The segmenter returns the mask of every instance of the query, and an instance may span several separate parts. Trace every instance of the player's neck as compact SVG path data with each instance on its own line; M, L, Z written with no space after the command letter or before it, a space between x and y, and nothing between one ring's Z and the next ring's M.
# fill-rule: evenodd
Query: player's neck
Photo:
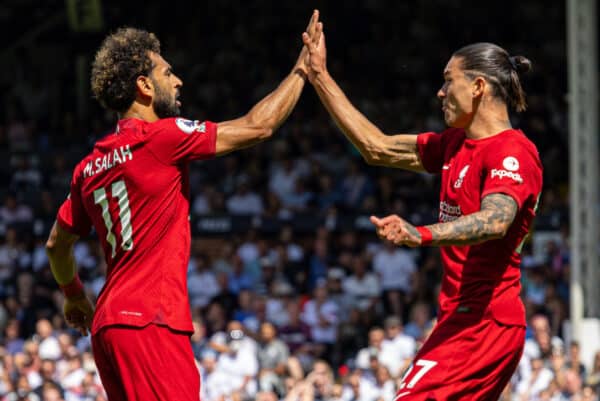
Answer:
M148 122L153 122L159 119L159 118L154 111L151 105L144 105L137 103L139 102L134 102L130 108L124 113L119 116L120 119L134 118L142 120Z
M481 139L495 135L501 132L512 128L507 109L505 105L489 105L486 110L478 110L475 114L470 124L465 128L466 136L470 139Z

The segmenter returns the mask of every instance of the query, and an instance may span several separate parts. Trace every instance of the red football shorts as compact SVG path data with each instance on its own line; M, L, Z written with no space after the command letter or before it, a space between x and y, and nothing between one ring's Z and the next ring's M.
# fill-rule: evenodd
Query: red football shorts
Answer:
M509 326L503 325L490 318L474 321L467 316L455 316L438 323L422 347L417 353L410 368L405 372L400 388L394 401L423 401L427 400L448 401L458 400L465 401L497 401L517 367L523 351L525 336L525 328L521 326Z
M107 393L109 401L148 401L159 400L200 401L200 376L194 360L189 334L172 330L165 326L150 324L142 328L127 326L107 326L92 336L92 346L95 360L102 383Z

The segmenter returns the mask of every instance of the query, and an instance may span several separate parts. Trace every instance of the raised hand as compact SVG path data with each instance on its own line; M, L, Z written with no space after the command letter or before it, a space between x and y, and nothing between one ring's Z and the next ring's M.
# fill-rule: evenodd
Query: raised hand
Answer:
M307 63L309 68L308 77L312 83L318 74L326 71L326 53L325 36L323 32L323 24L317 21L314 31L307 30L302 36L303 42L309 54Z
M415 227L396 215L390 215L381 219L374 216L370 216L370 220L376 227L377 235L381 238L389 241L397 245L405 245L411 247L417 247L421 245L421 236Z
M307 47L303 46L295 66L295 70L300 70L307 76L309 72L309 53ZM319 10L315 9L307 26L306 30L311 36L315 36L318 25L320 25L319 18Z

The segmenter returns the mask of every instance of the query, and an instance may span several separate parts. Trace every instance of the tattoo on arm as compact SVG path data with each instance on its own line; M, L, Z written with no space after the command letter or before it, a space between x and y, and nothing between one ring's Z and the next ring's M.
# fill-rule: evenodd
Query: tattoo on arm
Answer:
M433 244L442 246L447 245L466 245L475 244L504 237L511 225L518 211L518 206L514 199L510 196L499 193L487 195L482 201L480 211L469 215L463 216L451 222L445 223L440 223L428 226L433 235Z

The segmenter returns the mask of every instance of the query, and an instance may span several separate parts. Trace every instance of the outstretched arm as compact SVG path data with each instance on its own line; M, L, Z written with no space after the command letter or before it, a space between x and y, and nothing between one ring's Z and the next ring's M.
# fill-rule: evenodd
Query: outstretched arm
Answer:
M367 163L375 165L400 168L415 171L425 171L418 153L416 135L386 135L359 111L352 104L326 69L326 53L325 38L322 32L322 24L318 23L314 35L307 31L303 35L303 41L309 53L309 78L322 102L340 129L359 151Z
M239 149L251 146L269 138L273 133L287 118L297 103L305 83L308 69L306 64L308 52L304 46L294 67L290 73L280 84L277 88L258 103L243 117L233 120L218 123L216 146L216 154L221 155ZM314 34L320 13L315 9L306 30Z
M377 228L377 233L381 238L391 241L397 245L404 245L415 247L428 244L440 246L451 245L467 245L476 244L490 240L502 238L506 235L518 211L517 202L510 196L499 193L495 193L486 196L482 201L480 211L458 218L451 222L429 225L424 227L431 233L431 238L424 241L421 231L398 216L393 215L380 219L372 216L371 220Z

